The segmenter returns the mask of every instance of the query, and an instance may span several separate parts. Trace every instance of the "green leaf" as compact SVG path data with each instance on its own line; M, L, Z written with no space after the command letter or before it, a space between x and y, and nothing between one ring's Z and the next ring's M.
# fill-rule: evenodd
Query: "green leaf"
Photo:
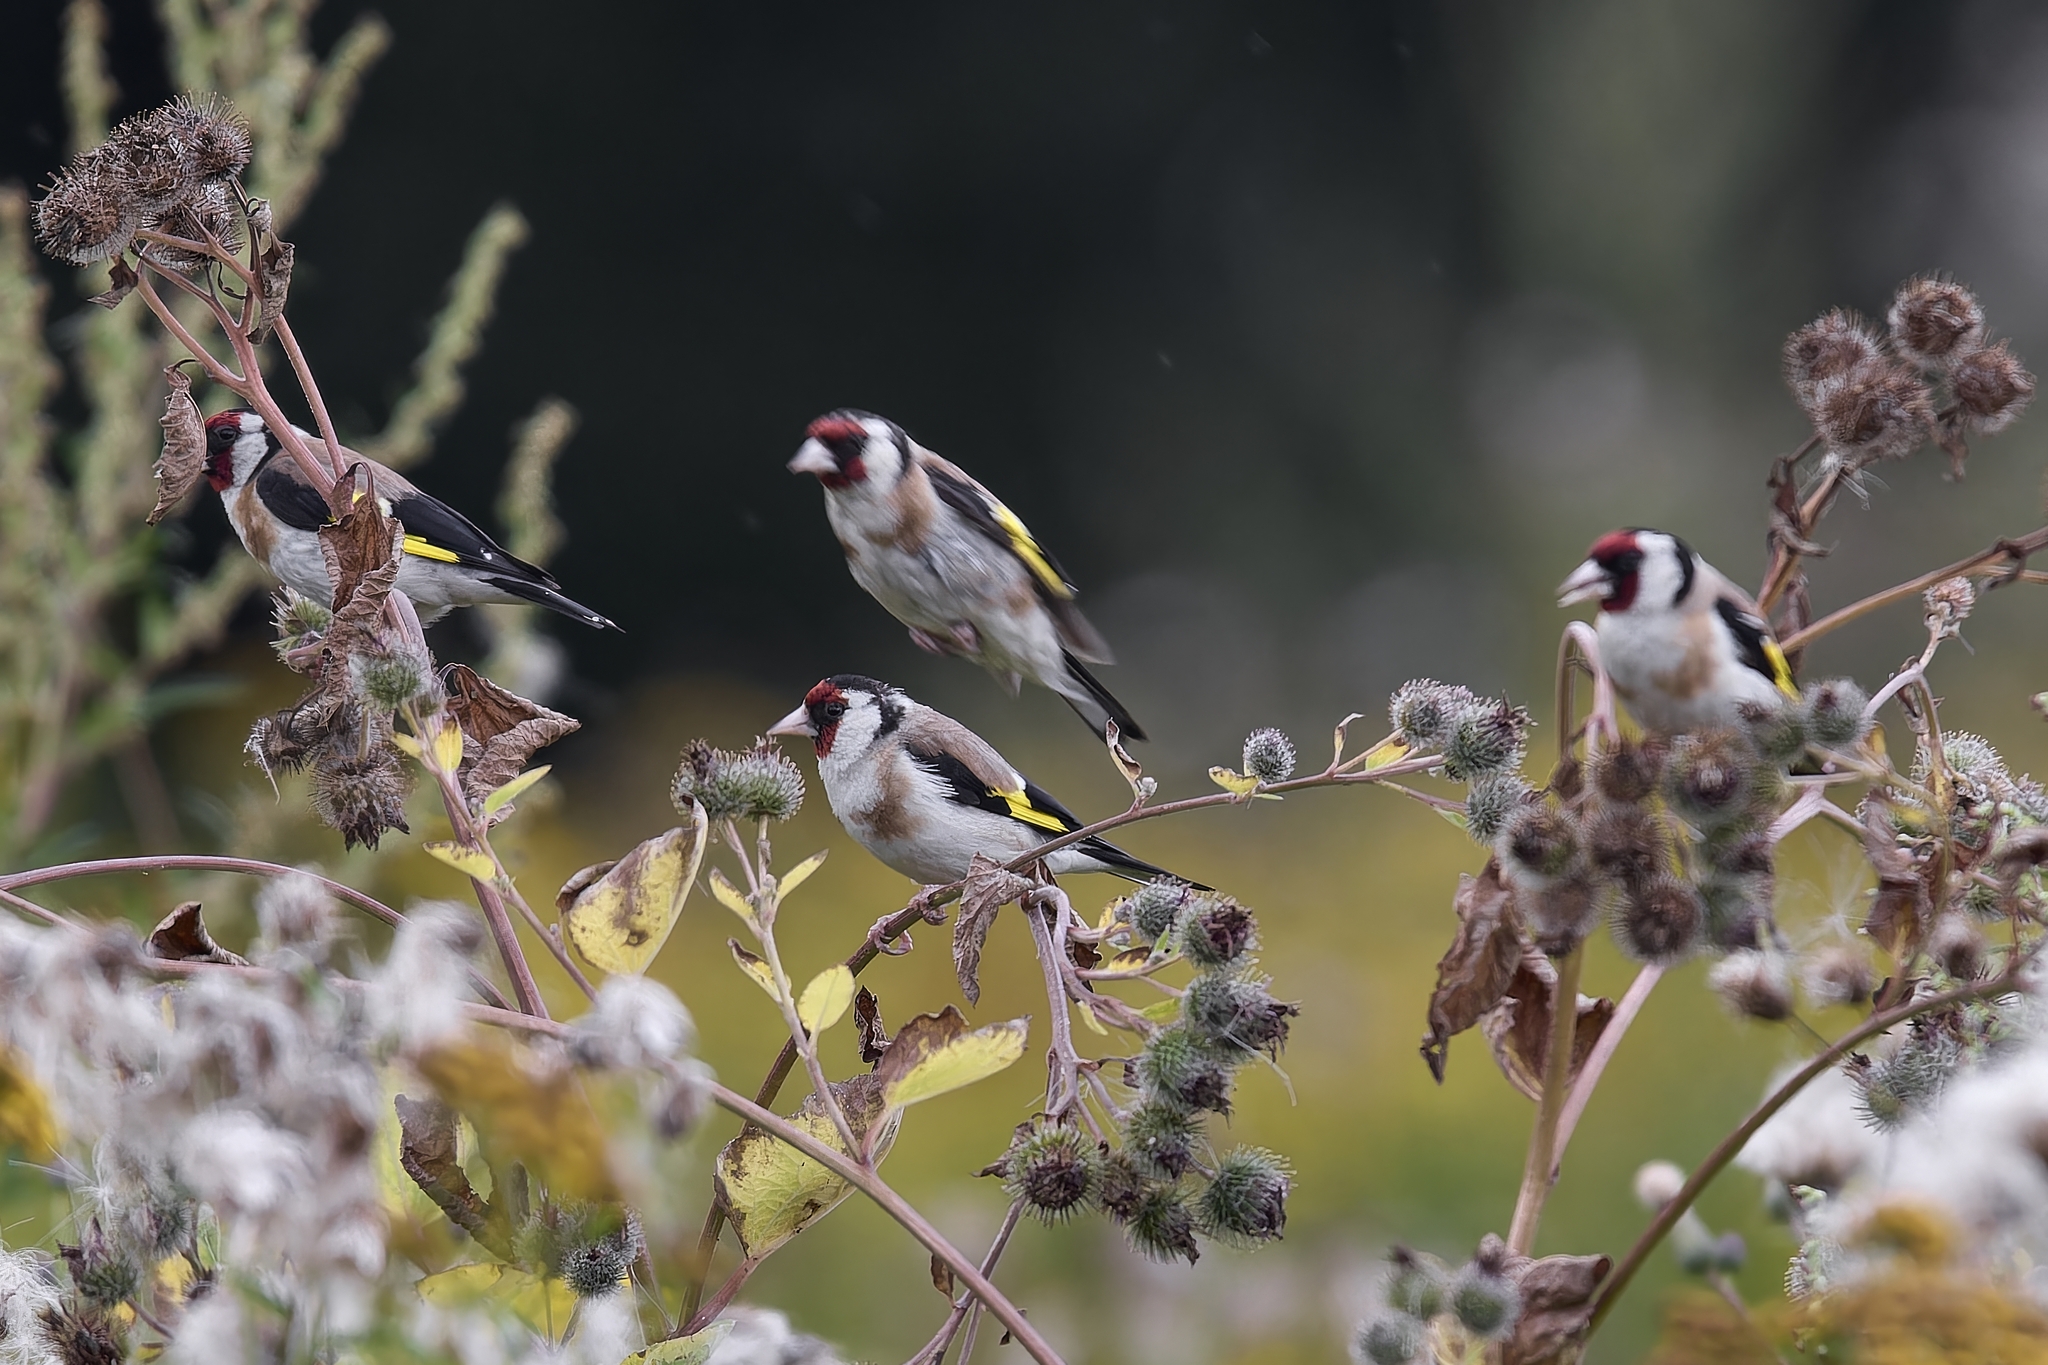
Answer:
M518 798L548 774L552 765L543 765L525 771L491 792L484 799L483 808L484 814L492 814Z
M1154 1022L1169 1023L1180 1017L1181 1001L1177 998L1168 997L1154 1002L1137 1011L1146 1019Z
M842 1017L851 1004L856 990L853 974L847 966L840 962L821 972L805 987L797 1006L800 1021L813 1036L827 1030Z
M767 1131L750 1124L721 1151L715 1171L716 1189L748 1257L763 1258L837 1206L852 1192L854 1186ZM874 1145L877 1164L892 1142L900 1116L885 1109L876 1075L864 1074L829 1084L859 1144L874 1124L886 1125ZM844 1150L832 1120L813 1093L788 1122L827 1148Z
M689 1336L661 1342L626 1357L620 1365L704 1365L737 1325L732 1319L714 1321L702 1330Z

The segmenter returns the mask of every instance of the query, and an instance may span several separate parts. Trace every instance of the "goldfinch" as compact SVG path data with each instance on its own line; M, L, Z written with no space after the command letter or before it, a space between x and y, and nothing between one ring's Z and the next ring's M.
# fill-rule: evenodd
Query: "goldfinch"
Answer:
M328 604L333 590L316 532L330 520L328 502L255 411L233 408L208 417L206 473L245 549L277 578L306 597ZM382 510L404 527L403 560L394 586L410 598L424 620L454 607L488 603L533 603L597 628L619 629L611 620L566 597L548 573L509 554L460 513L420 490L399 474L344 447L346 460L368 465ZM300 436L317 448L320 439L300 430Z
M1560 607L1598 598L1601 607L1595 624L1604 667L1631 713L1646 729L1669 734L1737 724L1742 703L1775 705L1798 696L1786 658L1752 600L1675 536L1649 528L1611 531L1593 544L1586 559L1559 588Z
M1099 737L1112 718L1125 738L1146 738L1127 710L1083 665L1113 662L1108 646L1075 605L1076 588L1013 511L958 467L912 441L898 424L875 415L850 409L832 412L812 422L789 470L815 475L824 488L828 518L857 582L909 629L913 641L928 652L960 655L983 666L1015 691L1027 677L1064 698Z
M886 865L926 886L964 879L975 852L1006 862L1083 823L1047 793L1028 781L985 741L963 725L880 681L857 675L837 675L812 686L801 705L767 731L772 735L810 737L828 802L849 834ZM1106 872L1138 882L1169 874L1096 836L1053 852L1045 859L1053 873Z

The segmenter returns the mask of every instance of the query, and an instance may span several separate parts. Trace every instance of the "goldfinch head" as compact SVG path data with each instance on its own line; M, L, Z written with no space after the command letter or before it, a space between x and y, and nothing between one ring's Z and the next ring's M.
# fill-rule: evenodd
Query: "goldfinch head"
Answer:
M873 414L845 408L815 419L807 429L805 442L787 466L792 472L813 474L828 490L885 493L893 488L909 463L909 439L898 425Z
M810 689L802 704L769 729L767 734L811 737L819 760L825 760L837 749L846 754L862 754L875 739L894 730L903 718L906 700L898 690L873 678L848 674L824 679Z
M1676 606L1690 593L1696 570L1696 559L1691 549L1674 535L1645 528L1628 528L1607 533L1593 543L1584 562L1559 586L1560 607L1598 598L1603 611L1621 613L1640 608L1663 610Z
M245 482L275 443L261 417L249 409L228 409L209 417L205 423L207 438L206 477L216 492L224 492Z

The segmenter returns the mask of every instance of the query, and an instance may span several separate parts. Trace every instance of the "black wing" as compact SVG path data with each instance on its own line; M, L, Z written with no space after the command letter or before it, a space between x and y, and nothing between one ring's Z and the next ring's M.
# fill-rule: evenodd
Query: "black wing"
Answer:
M1012 553L1018 553L1012 530L1003 526L975 486L935 463L926 461L924 467L939 498L960 513L979 531L992 541ZM1030 547L1071 593L1072 581L1064 569L1048 551L1034 539L1029 539ZM1052 601L1062 601L1034 570L1033 581L1041 595Z
M904 747L913 761L945 783L944 796L954 803L1018 821L1046 831L1049 837L1080 827L1080 821L1058 801L1027 780L1023 792L1005 794L994 789L974 774L963 761L948 753L909 743Z
M1716 600L1715 609L1735 639L1739 661L1769 680L1782 691L1791 692L1792 686L1789 664L1764 621L1731 599L1723 597Z
M464 516L432 496L416 493L391 500L391 514L401 523L408 538L415 538L425 543L425 548L454 556L454 561L467 567L484 569L528 580L554 589L559 586L551 576L536 566L512 556Z
M255 477L255 493L265 509L284 525L300 531L316 531L330 522L331 512L326 499L310 484L295 477L286 470L273 465L260 470Z

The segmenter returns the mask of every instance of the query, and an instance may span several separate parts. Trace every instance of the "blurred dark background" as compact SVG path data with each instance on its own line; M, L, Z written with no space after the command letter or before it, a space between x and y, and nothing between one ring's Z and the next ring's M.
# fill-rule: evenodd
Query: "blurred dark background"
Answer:
M1314 760L1332 721L1425 672L1547 705L1559 581L1594 535L1618 523L1666 526L1748 583L1763 570L1764 473L1806 433L1776 374L1783 334L1834 303L1879 313L1900 278L1939 267L1972 283L2023 356L2048 359L2048 15L2023 2L1472 0L1468 3L678 5L403 2L384 11L396 34L299 229L294 319L346 435L382 423L477 217L507 199L531 219L461 411L418 481L479 515L492 505L512 423L553 392L583 415L556 482L570 541L554 567L569 591L623 623L624 636L558 627L579 681L565 699L590 725L559 751L571 798L598 804L644 748L650 819L672 743L716 721L741 740L826 673L857 669L906 683L1107 810L1119 787L1058 701L1034 691L1016 703L968 667L924 658L846 575L812 483L782 470L810 417L843 404L881 411L994 487L1063 559L1123 664L1104 677L1154 733L1147 764L1169 778L1228 761L1252 724L1288 725ZM1330 798L1293 831L1230 844L1293 901L1263 901L1281 985L1308 1000L1297 1110L1270 1086L1237 1125L1298 1153L1307 1202L1273 1266L1316 1266L1291 1290L1257 1259L1178 1278L1103 1254L1131 1316L1104 1327L1086 1295L1043 1310L1111 1359L1329 1359L1386 1240L1417 1240L1458 1256L1511 1202L1526 1111L1469 1047L1445 1092L1420 1084L1411 1050L1455 872L1479 855L1423 812L1355 823L1372 799ZM1637 1104L1591 1115L1579 1150L1598 1210L1559 1214L1556 1249L1619 1248L1636 1226L1626 1175L1647 1156L1693 1159L1794 1045L1716 1017L1690 979L1644 1028ZM2045 427L2039 415L1979 450L1959 488L1931 454L1886 470L1867 513L1847 499L1825 528L1842 549L1813 570L1819 610L2037 523ZM2048 762L2026 695L2044 685L2039 604L1997 593L1970 626L1976 656L1943 654L1948 694L2024 768ZM37 181L62 158L55 2L15 5L0 56L0 174ZM886 1333L836 1223L809 1239L842 1255L780 1285L814 1330ZM1831 637L1807 667L1875 682L1919 642L1908 606ZM169 95L149 6L117 0L115 77L136 109ZM1826 850L1789 893L1839 905ZM1059 1280L1065 1256L1054 1233L1019 1272ZM1647 1302L1611 1338L1615 1360L1648 1340ZM210 501L193 515L203 563L226 524ZM1755 1222L1753 1184L1730 1192L1715 1217ZM1236 1325L1174 1336L1173 1314L1206 1311ZM1432 864L1390 873L1367 854L1396 846ZM1751 1288L1769 1294L1784 1248L1762 1250ZM330 0L316 28L335 35L360 7ZM1661 1038L1698 1068L1652 1065Z

